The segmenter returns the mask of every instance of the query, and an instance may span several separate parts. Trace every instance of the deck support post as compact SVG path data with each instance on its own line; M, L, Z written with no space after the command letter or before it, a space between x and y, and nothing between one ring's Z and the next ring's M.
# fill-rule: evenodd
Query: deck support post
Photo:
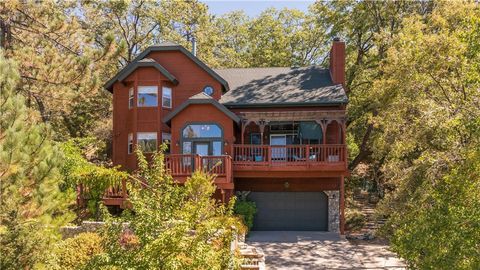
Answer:
M344 212L345 206L345 199L344 180L344 175L341 175L340 178L340 234L343 235L345 234L344 230L345 224L345 210Z
M244 142L244 135L246 127L249 123L250 121L246 119L242 119L241 124L241 143L243 146Z

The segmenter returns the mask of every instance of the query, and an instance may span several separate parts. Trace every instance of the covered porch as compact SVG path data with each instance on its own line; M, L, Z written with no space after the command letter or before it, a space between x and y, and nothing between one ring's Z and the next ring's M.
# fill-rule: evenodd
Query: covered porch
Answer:
M240 114L242 120L240 129L232 151L233 169L238 171L259 170L279 171L286 170L302 170L309 171L316 170L345 171L347 164L347 152L345 142L345 112L337 110L329 111L286 111L264 112L244 112Z

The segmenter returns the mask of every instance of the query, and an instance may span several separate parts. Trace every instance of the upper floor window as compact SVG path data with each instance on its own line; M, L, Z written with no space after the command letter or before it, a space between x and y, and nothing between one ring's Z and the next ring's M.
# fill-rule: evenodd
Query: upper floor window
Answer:
M166 148L165 153L170 153L171 136L171 134L169 133L162 133L162 143L165 143L167 146L167 150Z
M130 133L128 135L128 154L134 153L133 152L133 135L134 134Z
M168 87L163 87L162 90L162 106L166 108L172 108L172 89Z
M128 105L129 109L134 107L134 90L135 89L131 88L129 90L129 103Z
M218 125L214 124L192 124L187 126L183 129L183 133L182 133L184 138L221 138L222 136L222 131L220 127Z
M139 107L154 107L158 106L158 87L156 86L139 86L138 89L138 93L137 102Z
M143 152L148 153L155 152L157 149L157 133L155 132L140 132L138 133L137 134L137 144Z

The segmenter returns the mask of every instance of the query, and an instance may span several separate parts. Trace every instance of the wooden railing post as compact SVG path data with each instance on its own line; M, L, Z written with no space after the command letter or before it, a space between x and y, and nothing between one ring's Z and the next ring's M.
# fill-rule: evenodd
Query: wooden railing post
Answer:
M310 145L308 144L307 143L305 151L305 155L306 163L310 163Z

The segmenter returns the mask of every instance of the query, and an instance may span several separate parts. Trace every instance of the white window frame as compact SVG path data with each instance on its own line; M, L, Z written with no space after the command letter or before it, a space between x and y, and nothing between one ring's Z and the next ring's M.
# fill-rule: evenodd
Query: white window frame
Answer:
M133 87L129 89L129 95L128 108L131 109L133 108L135 104L134 103L134 89Z
M172 88L168 87L162 87L162 107L167 108L172 108L173 98L172 100L173 93ZM167 97L170 100L169 105L165 105L164 102ZM169 97L167 96L166 95L167 92L169 92Z
M137 89L137 107L158 107L158 87L156 86L138 86ZM151 106L143 105L139 104L140 100L139 95L141 94L155 94L157 98L156 99L156 105Z
M157 151L158 147L158 137L157 132L138 132L137 135L137 147L139 147L139 141L143 139L155 139L155 147L154 151L144 151L144 149L141 150L145 153L152 153ZM151 138L148 138L149 137Z
M129 133L128 136L127 148L127 152L128 154L132 154L134 149L133 148L133 133Z

